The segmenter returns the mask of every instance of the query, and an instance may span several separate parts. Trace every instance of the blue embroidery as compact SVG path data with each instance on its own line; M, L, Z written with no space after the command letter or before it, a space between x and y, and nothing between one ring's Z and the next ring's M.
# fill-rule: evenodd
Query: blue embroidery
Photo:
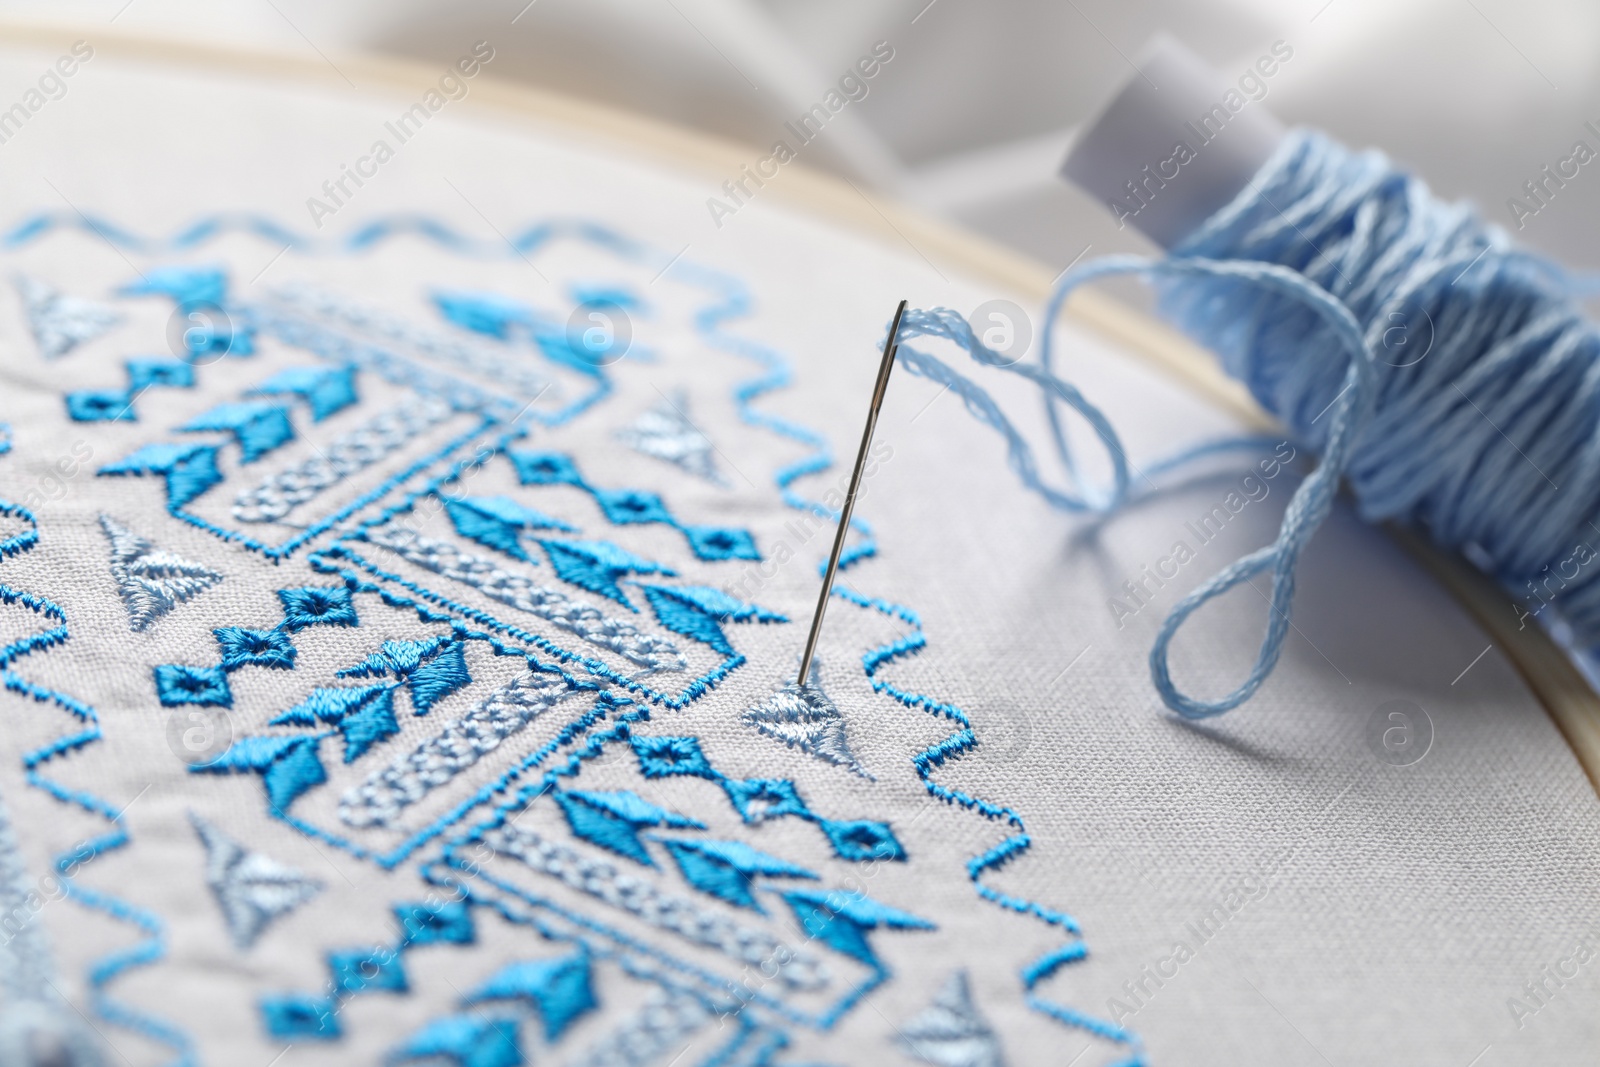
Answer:
M671 640L639 631L628 620L606 616L592 605L571 598L520 573L505 570L488 558L460 551L454 544L422 536L403 526L387 523L360 530L360 538L389 550L416 565L479 590L496 601L534 615L597 646L610 650L648 671L681 671L688 666ZM346 580L380 592L391 604L403 601L425 616L434 610L426 604L451 611L461 618L503 633L568 663L577 663L594 675L639 689L637 683L607 668L603 662L573 653L549 640L506 623L375 566L345 545L336 545L320 555L314 566L336 558L348 560L382 585L367 584L349 570L336 570ZM388 584L415 595L416 600L382 587Z
M976 742L960 710L922 695L905 692L876 676L883 666L924 646L920 624L909 610L840 589L841 599L909 624L913 632L863 657L863 666L875 688L908 705L958 722L960 729L918 755L912 763L932 796L1009 825L1014 833L967 865L979 896L1009 910L1034 917L1074 935L1077 927L1070 918L1034 903L998 894L983 884L982 875L1024 852L1030 844L1019 816L1012 810L939 785L931 775L947 760L958 758ZM827 510L800 498L791 488L797 479L825 468L831 462L820 436L755 409L752 401L789 383L788 367L776 352L723 331L725 321L748 312L748 298L732 280L685 262L669 264L672 277L700 285L717 296L716 304L701 310L697 322L708 345L759 363L764 374L735 388L735 400L743 420L809 446L813 452L776 473L778 488L788 504L824 515ZM215 455L172 451L144 470L137 464L107 473L166 475L170 508L181 518L278 559L401 483L400 478L284 546L272 549L177 512L181 505L215 483L205 481L206 462L215 473ZM647 263L652 254L642 246L602 228L580 223L539 227L513 238L510 245L524 255L557 236L571 235ZM83 226L127 247L157 247L98 221L60 213L30 219L6 238L11 246L30 240L57 227ZM452 247L478 250L476 245L426 220L385 220L352 236L347 247L360 248L397 233L414 232ZM1028 1003L1038 1011L1133 1049L1132 1062L1143 1062L1137 1038L1126 1031L1042 999L1027 982ZM257 219L204 221L158 247L187 247L233 225L282 238L285 233ZM866 523L851 524L863 537L846 552L852 563L874 551ZM423 605L426 595L419 599L404 597L425 620L439 620L441 613ZM262 316L263 325L281 334L292 326L269 313ZM351 362L375 367L378 357L365 352ZM529 412L534 421L553 423L555 417ZM705 692L703 687L684 695L685 702ZM344 561L350 557L329 553L323 559ZM354 577L336 566L329 568L348 580ZM829 1025L837 1013L811 1023ZM322 346L320 335L301 336ZM291 243L304 244L303 239L288 234ZM452 396L467 395L451 384ZM314 350L329 359L332 349Z
M193 388L195 381L193 365L176 357L154 356L127 360L125 365L128 375L130 391L136 394L155 386L179 388Z
M508 455L523 485L545 485L566 484L587 490L587 486L572 460L564 454L548 452L523 452L511 451Z
M701 750L698 739L691 737L670 737L634 736L629 740L638 759L641 772L647 779L683 775L697 776L714 780L720 777L709 763Z
M651 994L644 1002L637 1013L592 1046L576 1067L650 1067L655 1064L669 1063L674 1053L693 1047L693 1035L713 1020L716 1010L703 998L685 990L668 986ZM735 1042L744 1038L745 1032L743 1026L735 1036ZM726 1067L715 1062L712 1067ZM719 1058L714 1053L711 1062Z
M149 357L125 362L128 385L123 389L89 389L68 392L65 397L67 413L72 420L85 422L106 421L136 421L135 401L146 390L155 386L190 388L194 385L193 367L185 362L169 357Z
M306 994L288 993L262 997L258 1004L266 1030L274 1038L290 1042L305 1040L332 1041L342 1036L342 1029L337 1018L338 1004L331 998Z
M374 745L400 732L393 710L393 686L373 685L362 687L317 689L304 701L269 720L269 725L314 726L319 723L336 726L344 740L344 763L351 763Z
M575 692L594 690L594 686L529 671L490 697L460 719L345 794L340 804L340 820L351 826L390 826L404 808L473 764L506 737ZM421 829L387 852L373 853L346 840L290 818L297 829L387 868L399 864L418 848L449 830L459 818L505 789L509 783L541 764L611 714L617 700L602 693L590 708L564 726L557 735L457 805L453 811Z
M127 390L81 390L68 393L65 397L67 413L73 420L83 422L112 421L137 421L133 406L132 395Z
M432 295L439 312L448 320L465 328L502 340L510 338L512 326L531 326L533 321L532 309L523 304L494 294L478 293L454 293L440 292Z
M681 531L696 557L708 561L739 559L758 561L762 558L752 535L741 529L681 524L670 512L658 494L641 490L597 488L586 482L570 457L559 453L510 451L509 456L523 485L543 485L566 484L583 490L592 496L608 520L616 525L665 524Z
M283 669L294 669L297 651L283 629L263 630L234 627L221 627L212 630L220 649L223 670L231 671L247 665Z
M393 911L403 931L406 943L416 945L435 943L471 944L476 942L476 932L470 909L460 901L451 900L434 903L404 903L395 905Z
M512 341L517 331L526 334L538 352L553 363L596 380L596 385L590 392L552 415L529 412L531 418L549 425L559 425L571 420L609 395L614 387L605 371L615 339L604 347L578 349L569 342L566 332L524 304L490 293L436 293L433 298L440 313L449 321L468 329L504 341Z
M876 968L881 967L866 938L867 932L881 927L892 929L934 929L933 924L908 913L892 908L854 891L793 889L785 891L782 896L807 934L820 940L835 950Z
M716 589L705 587L671 587L651 585L640 586L658 619L669 630L702 642L726 656L736 653L719 624L729 621L788 622L786 616L743 602Z
M359 622L348 587L340 586L306 587L277 590L277 594L283 605L285 613L284 624L292 631L315 625L358 626Z
M741 925L719 911L701 906L698 902L664 892L642 880L618 871L612 864L550 841L531 829L508 824L484 832L482 845L597 901L625 910L646 924L726 955L737 965L762 968L763 976L772 975L786 991L813 992L825 991L831 982L825 965L803 950L790 948L763 928ZM603 956L610 956L602 942L582 938L578 941ZM549 936L542 924L526 916L513 916L513 921L524 921ZM605 936L616 935L602 926L591 926ZM523 897L537 905L537 898ZM663 956L670 965L678 962Z
M413 443L417 437L457 413L451 405L434 397L421 397L384 412L322 446L313 455L237 492L231 513L236 521L248 524L275 522L286 518L291 511Z
M479 901L478 890L458 882L454 872L464 872L483 884L498 912L513 921L528 922L547 936L557 936L539 919L506 909L504 894L565 922L578 922L581 928L618 938L631 950L649 952L653 960L683 967L698 980L713 982L735 1001L719 1010L736 1013L758 1005L792 1020L826 1028L889 975L868 948L865 931L878 928L931 929L926 921L851 892L840 891L798 904L780 892L804 930L806 921L828 935L819 940L868 966L870 975L818 1017L799 1012L759 990L723 982L617 934L587 918L576 917L550 902L530 895L503 880L485 874L457 851L477 843L476 854L486 846L491 854L511 857L612 903L653 915L681 915L682 905L654 897L649 889L631 881L625 890L615 872L543 841L534 831L516 826L509 821L532 799L553 792L557 779L579 773L584 762L599 754L607 744L631 739L631 724L649 718L648 708L636 707L618 716L616 726L591 737L587 745L496 810L495 817L446 847L444 857L452 873L429 876L436 884L454 886ZM670 925L685 935L708 944L700 926L710 920L685 917ZM778 972L792 988L816 988L816 977L789 973L781 961ZM609 955L611 951L584 937L590 951ZM770 960L792 958L792 950L782 949ZM748 934L738 933L737 945L749 945Z
M487 1016L477 1013L448 1016L435 1020L409 1038L389 1055L388 1062L397 1064L424 1058L436 1064L441 1059L451 1060L459 1067L522 1067L526 1062L519 1048L516 1018Z
M546 1040L556 1042L572 1023L598 1006L593 989L589 954L580 947L577 951L558 958L513 963L503 968L468 993L464 1000L464 1004L477 1004L487 1001L524 1000L536 1007L543 1022Z
M410 987L402 956L413 946L431 944L475 944L475 925L469 908L461 899L431 899L419 902L396 903L392 911L402 933L396 945L331 951L324 957L328 973L327 994L282 993L263 998L258 1004L267 1033L284 1040L334 1041L343 1035L337 1017L346 998L368 992L408 993Z
M633 291L623 286L600 283L594 284L583 284L575 283L568 286L568 294L574 303L581 306L610 306L629 311L637 315L648 315L649 306Z
M525 562L534 562L519 543L524 531L545 529L576 533L575 527L501 496L490 497L444 498L444 508L456 531L464 537Z
M658 495L645 491L626 489L616 490L592 489L592 495L609 521L617 525L658 523L674 525L673 519Z
M901 861L905 859L904 850L888 826L882 823L868 820L837 821L823 819L818 824L830 841L837 855L844 859L854 861L884 860Z
M317 755L318 744L324 735L310 736L256 736L236 739L223 753L210 762L191 766L192 773L258 773L262 775L270 809L275 815L284 812L295 799L309 789L326 781L326 772Z
M232 433L241 450L241 462L249 464L293 439L294 432L287 413L281 406L267 401L243 401L219 405L196 417L179 430L186 432L227 431Z
M393 640L384 642L379 651L359 665L336 672L338 677L370 677L392 675L405 681L411 692L413 713L419 716L427 714L437 701L471 683L465 661L464 646L459 640L436 638L428 641Z
M227 278L224 270L219 267L173 266L152 269L143 273L141 279L117 290L123 295L162 295L173 299L177 311L193 323L181 336L191 359L213 354L245 357L255 354L254 326L245 310L229 304L227 300Z
M763 911L752 892L754 875L818 879L815 873L737 841L693 840L655 836L667 849L687 881L698 889L737 906Z
M191 812L190 819L206 850L206 881L216 897L235 945L241 949L249 949L272 922L302 906L324 888L322 883L257 852L252 852Z
M273 395L294 394L304 399L308 405L314 422L318 422L358 402L354 378L354 369L350 367L296 367L287 369L273 376L250 391L254 395Z
M223 579L223 575L172 553L161 550L102 513L98 519L110 545L110 571L128 615L130 630L140 633L181 604L197 596Z
M654 860L638 837L641 827L667 826L702 829L704 824L669 812L645 801L628 791L606 793L562 790L553 793L574 836L591 842L647 866L654 866Z
M331 984L336 995L346 995L373 991L404 993L409 991L409 985L400 953L385 948L373 949L356 949L333 951L326 955Z
M959 707L901 689L876 677L879 670L899 658L914 654L926 645L919 615L905 607L855 593L847 588L835 588L835 596L905 623L914 628L907 636L869 651L863 657L863 666L875 690L889 695L908 707L921 709L959 724L959 730L913 757L913 764L929 794L945 802L979 813L989 820L1007 823L1015 832L988 851L969 860L966 871L980 897L1010 911L1034 917L1073 936L1072 940L1024 968L1021 978L1028 1006L1058 1021L1131 1049L1131 1055L1115 1067L1142 1067L1144 1061L1141 1040L1130 1030L1041 997L1034 988L1062 965L1087 958L1077 922L1070 916L1028 900L997 892L983 883L982 876L1005 865L1032 846L1020 816L1013 810L934 782L932 773L948 760L956 759L978 743L965 714ZM1040 961L1050 964L1040 971Z
M752 535L747 531L740 529L705 526L680 526L694 554L702 560L717 561L736 559L758 561L762 559Z
M608 542L596 541L563 541L541 540L540 544L545 550L557 575L564 580L627 606L630 610L638 611L618 585L618 579L630 573L673 575L673 571L665 566L643 559Z
M169 707L187 705L232 707L232 695L226 674L221 667L196 667L180 665L160 665L153 669L155 686L160 703Z
M217 448L211 445L195 444L151 443L121 460L101 468L97 473L102 476L123 476L162 475L165 479L168 508L175 511L223 480L216 466Z
M181 304L201 304L220 305L225 300L227 287L225 270L221 267L195 266L172 266L156 268L144 272L140 280L123 286L119 291L122 295L164 295Z
M811 814L791 781L780 779L758 779L738 780L726 779L722 784L733 805L747 824L756 825L768 820L791 815L808 818Z

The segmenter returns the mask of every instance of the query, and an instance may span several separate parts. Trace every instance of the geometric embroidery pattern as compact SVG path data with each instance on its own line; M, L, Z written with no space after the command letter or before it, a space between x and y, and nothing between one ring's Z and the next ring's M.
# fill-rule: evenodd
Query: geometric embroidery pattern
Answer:
M598 1005L592 987L590 960L587 953L580 949L572 954L554 959L513 963L503 968L467 995L464 1001L468 1004L511 999L523 1000L536 1007L543 1021L546 1039L555 1042L571 1023Z
M153 356L131 359L124 364L127 380L126 388L76 390L67 393L64 398L69 417L79 422L122 421L138 421L134 405L139 396L152 387L193 388L195 381L193 364L171 357Z
M909 1056L936 1067L1005 1067L999 1037L974 1004L966 970L957 970L951 974L932 1004L898 1028L897 1044Z
M99 517L101 527L110 543L110 570L128 614L130 629L135 632L144 631L155 621L222 580L224 575L170 552L159 549L102 513Z
M279 588L283 622L207 619L221 662L156 666L152 676L162 705L239 708L221 721L271 722L192 773L258 775L272 815L311 840L390 870L412 855L429 900L396 905L401 941L328 950L323 989L262 997L258 1009L271 1034L288 1040L337 1038L345 999L363 993L406 994L436 952L472 942L474 919L567 946L544 960L508 952L440 1018L420 1027L390 1057L497 1067L528 1063L535 1016L551 1041L623 990L638 1014L610 1019L585 1056L549 1061L642 1064L720 1019L738 1032L711 1037L710 1063L768 1064L795 1025L827 1030L892 975L870 943L933 923L864 894L860 880L840 885L838 865L910 860L885 820L820 818L786 778L728 778L707 756L738 739L639 735L632 726L682 711L718 686L745 693L728 623L779 621L778 615L724 593L732 568L698 565L762 558L748 529L684 523L656 490L594 486L580 475L560 431L570 417L634 381L561 335L562 312L445 298L438 303L456 323L497 337L524 331L559 372L587 375L594 391L556 413L509 395L494 352L252 292L231 301L219 268L153 269L126 291L215 306L228 331L190 345L190 354L250 355L259 330L270 362L290 348L318 362L274 372L195 417L192 399L168 394L185 415L167 425L213 438L153 440L135 424L95 428L133 447L100 473L165 478L170 515L213 533L252 564L284 562L298 544L311 547ZM1072 918L983 884L1031 846L1020 815L940 783L934 772L978 743L961 709L896 687L883 668L924 646L922 626L910 609L855 593L853 586L835 595L907 628L860 660L873 692L952 724L952 733L910 759L928 795L1004 829L1005 839L963 865L979 899L1067 934L1070 943L1023 970L1021 992L1032 1010L1141 1054L1132 1034L1043 999L1038 984L1085 953ZM748 295L729 276L685 263L670 278L708 294L692 319L705 347L761 368L731 392L744 424L810 450L772 473L780 501L806 509L795 483L829 465L823 438L751 403L792 381L785 357L726 326L748 311ZM248 945L322 886L196 820L211 883L236 944ZM838 707L814 681L785 687L742 713L745 726L868 780ZM148 627L223 577L153 546L107 518L131 629ZM999 1067L999 1046L961 979L907 1026L919 1057L939 1067ZM300 460L260 482L239 472L326 418L360 429L362 400L393 397L407 414L310 471ZM562 540L572 529L525 505L542 494L505 488L502 468L475 497L453 493L494 455L510 460L522 484L578 487L617 530L616 542ZM640 452L722 485L711 442L686 416L686 401L658 406L617 435ZM536 543L558 577L629 606L626 585L643 594L664 630L703 647L687 650L533 580ZM190 387L198 359L128 367L128 389L83 404L74 417L131 422L134 395L151 385ZM657 270L650 249L594 223L552 222L509 241L521 256L559 235ZM300 532L281 546L263 545L220 518L235 503L235 524L281 520L299 503L337 486L338 501L316 517L282 523ZM460 251L480 244L426 218L383 220L349 235L350 251L404 232ZM711 831L670 809L711 788L734 806L750 835ZM574 849L514 823L538 795L568 818ZM356 665L326 658L334 628L368 626L382 648ZM753 845L784 851L789 827L761 825L783 816L813 824L833 855L810 844L804 867ZM674 585L661 563L663 525L681 537L698 561L679 568L701 585ZM658 691L653 674L707 660L706 648L727 659L678 693ZM338 745L346 763L371 758L405 735L407 750L364 777L324 761ZM637 758L638 796L617 788L607 743ZM416 721L471 684L474 706L447 724ZM406 528L436 515L487 556ZM822 948L839 980L804 966L779 936ZM196 245L242 220L217 218L187 231ZM553 880L554 899L524 891L529 867ZM219 483L230 495L196 514L181 509ZM629 676L566 633L643 667ZM559 787L588 767L601 780L586 792ZM474 863L497 852L520 863L482 874ZM480 767L487 755L540 717L546 722ZM690 940L697 956L680 956L660 930ZM547 775L508 800L519 779L542 765ZM462 428L426 434L435 419L460 419ZM337 775L339 794L304 795ZM260 686L280 694L262 715ZM644 463L613 451L595 462ZM408 945L437 945L414 959Z
M241 949L249 949L271 923L301 906L322 890L321 883L260 853L250 851L192 812L190 819L206 850L206 879L221 908L234 943Z
M641 453L671 463L689 473L719 486L726 486L727 482L716 464L714 456L715 448L709 438L691 422L687 414L688 399L685 393L680 391L643 413L631 424L616 431L616 438Z
M754 540L748 531L737 528L683 524L672 515L658 494L644 490L599 488L587 482L569 457L559 453L513 451L509 455L523 485L569 485L589 493L610 522L618 525L661 524L676 528L683 534L697 558L709 561L740 559L758 561L762 558Z
M741 717L743 723L774 739L825 762L843 767L867 779L873 779L850 749L843 715L821 687L819 675L814 674L803 687L791 682L782 687L764 702L745 711Z
M47 359L56 359L81 344L103 334L122 319L120 314L103 304L63 294L41 280L18 274L13 281L23 303L28 322L42 356Z

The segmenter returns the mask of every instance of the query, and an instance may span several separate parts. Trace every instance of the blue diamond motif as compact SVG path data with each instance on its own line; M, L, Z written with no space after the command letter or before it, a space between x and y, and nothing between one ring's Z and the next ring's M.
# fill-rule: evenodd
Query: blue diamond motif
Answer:
M265 997L258 1003L265 1027L273 1037L287 1041L317 1040L328 1041L339 1039L342 1033L337 1017L338 1007L331 998L304 994L291 993Z
M161 665L155 667L153 672L156 690L161 704L168 707L188 705L232 707L232 697L226 674L221 666L195 667L180 665Z
M904 861L907 855L889 827L885 824L866 820L837 821L821 820L820 825L839 857L849 861L883 860Z
M693 737L647 737L633 736L630 742L639 760L641 771L647 779L683 775L697 776L715 780L717 775L700 749L699 740Z
M780 779L725 780L723 786L734 806L746 823L756 824L769 819L792 815L805 817L809 812L792 781Z
M212 630L221 650L223 669L230 670L249 665L293 670L297 652L286 633L280 630L260 630L235 627L222 627Z
M521 485L534 485L568 484L581 487L585 485L581 475L571 460L563 454L550 452L509 452L509 457L517 472Z
M762 558L752 535L743 529L702 526L684 526L683 531L695 555L702 560L715 561L734 559L758 561Z
M343 586L305 587L278 590L278 596L285 609L285 620L290 630L296 630L317 624L349 626L359 625L349 589Z
M658 495L646 491L626 489L617 490L597 489L592 492L608 520L618 525L655 523L676 524Z

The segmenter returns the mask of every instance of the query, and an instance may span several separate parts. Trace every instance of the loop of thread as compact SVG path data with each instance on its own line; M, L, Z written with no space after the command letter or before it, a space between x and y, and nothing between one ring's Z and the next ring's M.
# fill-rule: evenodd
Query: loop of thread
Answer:
M1064 512L1107 513L1133 499L1124 447L1108 418L1054 371L1052 326L1071 291L1112 275L1139 274L1152 280L1162 314L1219 356L1225 369L1321 461L1292 496L1275 541L1233 562L1182 599L1165 619L1149 656L1153 682L1165 705L1189 719L1223 714L1251 698L1275 668L1288 630L1298 556L1328 513L1342 478L1366 521L1390 519L1417 526L1444 548L1462 551L1519 596L1552 607L1581 650L1600 648L1600 568L1590 540L1600 532L1600 336L1572 298L1578 287L1557 265L1518 249L1467 206L1444 203L1377 152L1354 153L1316 131L1293 131L1247 189L1162 259L1110 256L1067 272L1047 304L1039 365L1011 365L981 344L961 315L946 309L907 312L901 335L949 339L979 362L1025 376L1044 393L1052 443L1072 489L1047 487L1030 448L985 390L928 355L902 344L900 360L911 372L949 386L976 417L1006 437L1010 464L1027 487ZM1273 583L1263 641L1245 681L1220 699L1198 699L1177 689L1168 666L1171 639L1199 606L1266 571ZM1113 464L1112 486L1096 491L1083 484L1059 414L1062 403L1087 421ZM1166 471L1243 441L1230 440L1193 447L1145 471Z

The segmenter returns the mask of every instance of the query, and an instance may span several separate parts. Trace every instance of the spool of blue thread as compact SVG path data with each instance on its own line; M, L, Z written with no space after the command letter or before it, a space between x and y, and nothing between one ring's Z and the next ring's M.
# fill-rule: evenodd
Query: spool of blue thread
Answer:
M1289 627L1298 557L1346 484L1365 520L1400 522L1473 561L1548 624L1554 617L1579 653L1600 651L1600 333L1576 303L1577 285L1555 264L1523 251L1466 205L1446 204L1377 152L1353 152L1314 130L1289 130L1176 43L1158 40L1142 57L1138 72L1078 138L1062 168L1067 176L1169 252L1162 258L1115 256L1080 265L1063 276L1047 307L1039 363L1010 365L981 345L962 316L944 309L906 313L900 359L907 370L951 387L974 415L1006 437L1011 465L1027 487L1064 512L1109 512L1132 497L1122 445L1108 417L1054 372L1051 323L1074 288L1100 278L1131 273L1152 279L1161 313L1210 350L1320 463L1293 495L1276 540L1234 562L1181 600L1163 623L1150 654L1153 684L1167 707L1190 719L1222 714L1251 699L1274 669ZM1234 691L1212 700L1190 696L1176 685L1167 666L1170 643L1189 615L1230 588L1267 573L1273 582L1263 641L1250 673ZM920 335L949 340L981 363L1027 377L1045 393L1054 448L1072 484L1066 491L1048 486L1028 445L984 389L905 342ZM1108 452L1114 484L1100 493L1083 485L1057 409L1062 404L1080 414ZM1382 358L1395 316L1426 323L1431 336L1420 357ZM1219 450L1213 442L1143 469L1150 474Z

